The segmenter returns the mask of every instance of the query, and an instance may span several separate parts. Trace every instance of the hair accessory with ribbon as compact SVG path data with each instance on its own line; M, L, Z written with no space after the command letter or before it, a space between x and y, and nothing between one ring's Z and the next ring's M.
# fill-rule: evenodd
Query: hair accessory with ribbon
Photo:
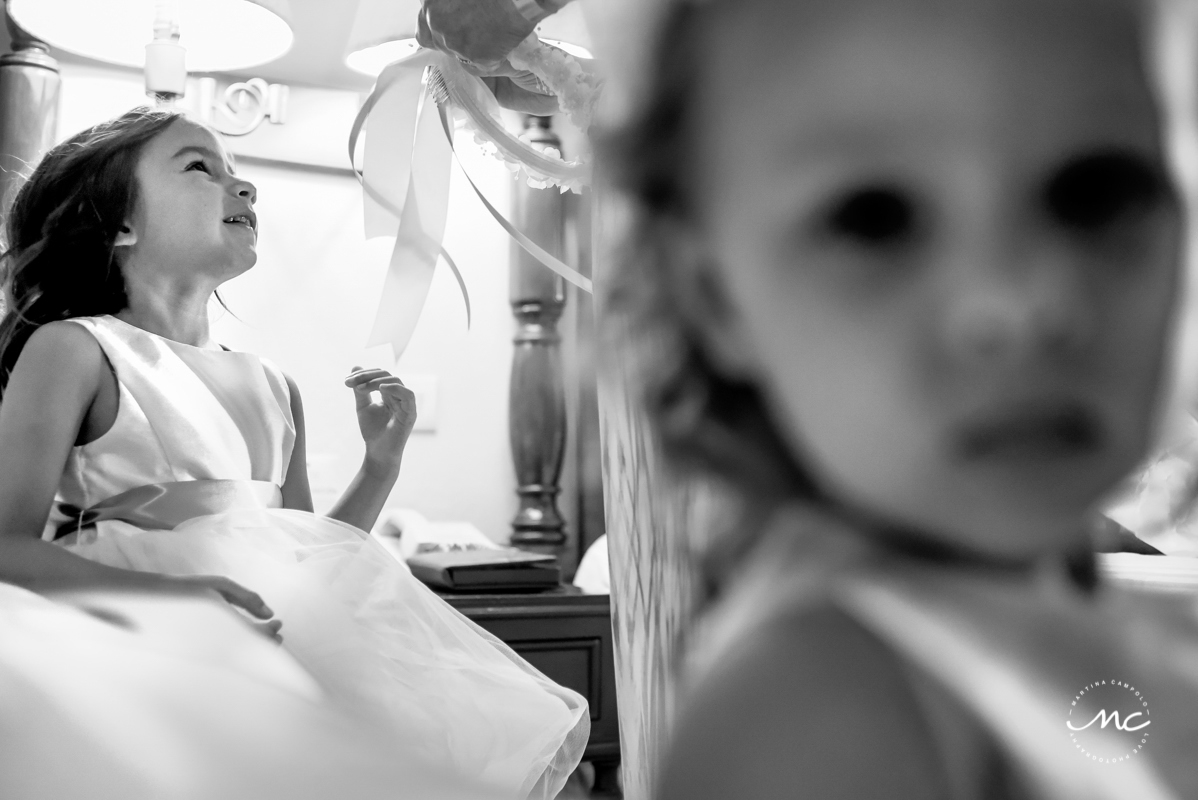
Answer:
M578 191L590 181L589 164L584 161L565 161L551 152L541 151L506 131L501 121L499 107L488 87L453 57L435 50L423 49L386 67L353 123L349 141L350 162L355 164L359 138L369 118L370 135L366 137L359 176L364 190L366 238L395 234L396 240L368 345L390 344L397 359L406 348L427 299L437 261L443 259L456 277L470 321L470 299L463 277L442 243L447 214L454 128L460 126L470 129L488 152L504 160L512 170L536 186L558 185L563 190ZM494 219L536 259L584 291L591 291L591 281L520 233L482 194L471 179L472 187ZM538 43L526 49L536 62L533 71L544 68L546 74L537 76L549 87L565 86L571 71L555 54L539 52L539 48L554 49ZM588 88L570 96L569 105L577 114L588 114L599 83L588 80Z
M581 62L564 51L541 42L533 33L519 44L508 56L508 61L517 69L533 72L556 97L560 109L581 131L586 132L590 125L603 82L597 73L584 68Z

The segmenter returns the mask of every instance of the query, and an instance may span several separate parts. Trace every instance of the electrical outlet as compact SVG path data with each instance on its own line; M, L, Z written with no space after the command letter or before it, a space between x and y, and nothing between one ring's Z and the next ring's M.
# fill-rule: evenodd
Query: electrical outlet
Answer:
M429 374L399 375L405 386L412 390L415 396L417 411L417 418L413 432L435 432L437 427L438 407L438 376Z

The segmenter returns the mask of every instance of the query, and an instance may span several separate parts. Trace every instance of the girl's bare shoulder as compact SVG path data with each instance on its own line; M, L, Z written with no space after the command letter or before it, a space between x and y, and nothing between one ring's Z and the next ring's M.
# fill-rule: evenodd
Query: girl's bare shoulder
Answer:
M701 798L858 797L916 798L928 800L945 796L944 773L903 664L893 651L845 613L828 605L785 616L745 637L738 648L714 667L693 690L677 723L662 773L661 800L697 800Z
M93 367L97 372L102 363L103 352L95 337L81 325L69 320L45 323L34 331L23 348L18 363L29 360L34 366L60 368L64 367L79 368Z
M37 395L44 396L48 393L72 389L71 394L89 398L95 394L100 384L105 362L100 343L81 325L66 320L46 323L33 332L22 349L14 368L9 389L23 385L34 391Z

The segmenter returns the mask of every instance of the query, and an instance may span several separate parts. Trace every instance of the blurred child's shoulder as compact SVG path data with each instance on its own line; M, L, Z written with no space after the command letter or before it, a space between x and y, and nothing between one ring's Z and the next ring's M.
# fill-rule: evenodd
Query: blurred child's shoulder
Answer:
M747 632L701 675L692 688L663 773L663 799L711 797L787 797L801 784L813 797L830 796L930 798L944 796L942 765L905 665L896 653L845 612L826 602L795 609Z

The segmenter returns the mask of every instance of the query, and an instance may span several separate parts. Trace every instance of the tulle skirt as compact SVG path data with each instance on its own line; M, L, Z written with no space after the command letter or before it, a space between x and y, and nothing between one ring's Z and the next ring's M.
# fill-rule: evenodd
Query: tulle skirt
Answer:
M454 774L399 753L375 727L325 701L311 679L270 642L241 625L220 609L185 598L93 593L74 594L58 602L0 582L0 798L7 800L320 800L510 800L511 795L473 784Z
M579 694L553 683L496 638L471 622L413 577L407 567L371 537L348 525L299 510L232 511L193 519L170 531L146 531L121 522L102 522L97 531L86 531L68 548L82 556L111 566L179 575L223 575L260 594L282 622L283 647L308 670L333 703L381 729L392 739L396 752L516 796L547 800L554 797L580 759L590 733L586 702Z

